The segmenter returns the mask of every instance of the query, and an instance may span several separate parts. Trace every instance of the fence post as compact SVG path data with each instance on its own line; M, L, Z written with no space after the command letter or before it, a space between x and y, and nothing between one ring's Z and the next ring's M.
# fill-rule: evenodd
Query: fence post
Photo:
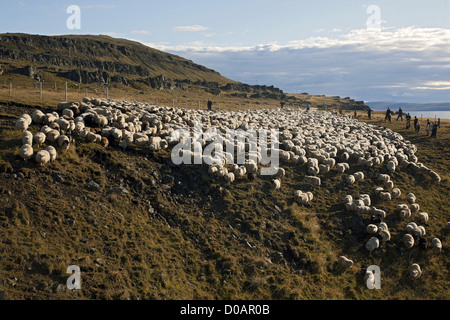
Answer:
M107 85L106 90L106 99L110 98L109 97L109 89Z
M201 102L202 101L198 100L198 110L202 109L201 108Z
M65 102L68 102L68 85L66 81L65 84Z
M40 82L40 99L41 101L43 97L42 96L42 82Z
M12 97L12 82L10 82L9 87L9 97Z
M176 107L175 106L175 101L173 98L172 103L172 108Z
M85 96L87 99L88 95L88 90L89 89L85 88Z
M55 82L54 87L55 91L57 91L57 84Z

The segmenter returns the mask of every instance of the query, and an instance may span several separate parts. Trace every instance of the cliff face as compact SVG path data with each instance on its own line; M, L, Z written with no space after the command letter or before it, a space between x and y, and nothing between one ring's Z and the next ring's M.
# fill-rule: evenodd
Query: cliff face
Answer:
M222 84L233 83L233 81L222 76L217 72L177 56L156 50L136 42L104 36L45 36L18 34L2 34L0 38L0 59L13 66L17 63L21 63L21 68L12 68L12 72L22 74L28 74L28 70L38 66L42 69L50 68L58 71L58 76L73 81L86 84L94 83L105 84L116 82L128 85L131 79L136 80L141 80L145 83L157 85L163 76L166 82L161 87L172 87L175 80L182 80L212 82L217 82ZM23 63L28 64L25 71L22 67Z

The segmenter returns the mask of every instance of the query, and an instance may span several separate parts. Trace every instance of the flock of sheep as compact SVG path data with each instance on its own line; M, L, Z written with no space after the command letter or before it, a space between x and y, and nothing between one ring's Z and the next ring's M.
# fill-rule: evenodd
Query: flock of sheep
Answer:
M82 102L58 103L58 111L45 113L37 110L31 115L23 115L16 123L16 128L23 132L20 156L25 160L33 159L40 166L56 160L58 147L61 153L68 149L73 142L79 139L108 146L117 146L125 150L133 146L154 152L164 149L169 149L182 142L183 137L179 134L180 130L192 130L198 123L205 132L213 128L225 134L228 130L278 130L280 164L287 163L305 167L304 182L314 188L322 186L321 176L334 170L350 185L365 179L364 168L378 167L387 169L378 177L383 186L375 189L372 194L382 202L388 202L400 197L402 193L391 180L391 174L397 170L407 170L429 176L435 184L442 180L437 173L420 163L415 155L417 148L399 134L389 129L373 126L333 112L320 112L295 109L284 109L252 110L239 112L192 110L174 108L141 103L90 98L84 98ZM364 246L371 252L379 248L381 242L391 241L388 225L384 221L387 212L373 207L370 194L361 194L356 200L350 195L346 196L343 203L347 211L370 215L373 221L366 230L371 237ZM222 163L208 165L208 174L231 184L238 179L257 177L260 168L261 149L256 147L257 161L247 161L242 164L229 164L226 160L231 156L225 152ZM404 220L411 219L412 215L418 213L420 223L425 224L429 215L421 211L414 195L410 192L407 204L397 204L397 214ZM425 247L425 228L411 221L405 230L404 245L408 250L417 243ZM314 200L313 192L297 190L292 197L300 204L308 204ZM285 170L279 166L271 181L274 190L281 189ZM436 238L430 243L437 252L442 250L442 242ZM236 149L249 151L251 142L247 139L241 146L237 145ZM353 261L343 256L338 261L347 267L353 265ZM411 273L415 279L421 275L421 269L414 265ZM32 134L28 129L32 123L40 126L39 132ZM199 141L203 149L213 142L205 137ZM346 174L356 165L359 169L354 174ZM43 149L34 154L34 148ZM239 144L233 137L231 143Z

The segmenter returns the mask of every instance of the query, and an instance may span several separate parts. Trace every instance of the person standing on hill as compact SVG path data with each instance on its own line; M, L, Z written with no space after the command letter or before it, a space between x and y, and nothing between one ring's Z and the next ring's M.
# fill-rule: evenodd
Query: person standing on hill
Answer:
M411 125L411 117L409 113L406 115L406 129L409 129Z
M398 121L400 118L402 122L403 120L403 112L401 108L399 108L399 114L396 121Z
M420 131L421 125L419 119L417 122L417 132L420 133Z
M426 129L426 133L428 137L430 134L431 125L429 119L427 120Z
M212 106L213 104L211 100L208 100L208 104L207 102L208 107L208 111L212 111Z
M371 120L372 118L372 109L369 108L368 111L368 119Z
M280 105L281 107L281 109L283 109L285 104L284 101L281 101Z
M355 109L354 114L354 118L357 119L357 112Z
M438 128L442 127L440 126L441 124L441 120L439 117L438 120L437 124Z
M432 138L437 138L437 134L438 124L435 122L432 127L431 139Z
M389 123L391 123L391 111L389 107L388 108L386 112L385 121L386 123L386 120L389 120Z
M418 121L419 121L417 117L418 116L415 116L414 121L414 127L415 131L417 131Z

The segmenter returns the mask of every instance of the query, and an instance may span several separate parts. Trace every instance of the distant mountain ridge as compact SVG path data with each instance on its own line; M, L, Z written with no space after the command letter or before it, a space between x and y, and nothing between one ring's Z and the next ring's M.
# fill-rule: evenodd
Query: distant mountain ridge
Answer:
M401 108L405 111L450 111L450 102L436 103L412 103L390 102L365 102L368 106L375 110L385 110L389 107L391 110L395 111Z

